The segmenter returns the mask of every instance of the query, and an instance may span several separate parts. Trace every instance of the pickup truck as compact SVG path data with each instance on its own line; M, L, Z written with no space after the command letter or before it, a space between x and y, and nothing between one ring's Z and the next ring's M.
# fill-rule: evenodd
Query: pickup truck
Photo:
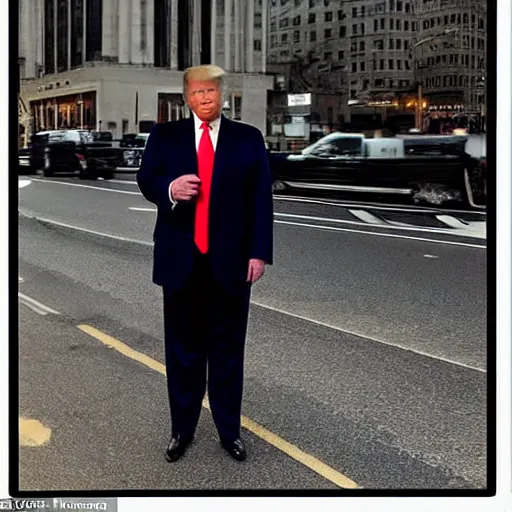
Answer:
M86 130L54 130L39 132L32 136L29 151L29 171L33 173L42 168L45 176L53 176L56 172L73 173L77 171L80 179L94 179L101 177L108 179L113 177L114 170L120 165L122 158L120 148L116 148L109 142L95 142L90 132Z
M435 136L415 135L385 138L366 138L364 134L332 132L298 153L268 152L274 192L299 191L313 191L330 195L360 193L397 196L401 196L417 203L425 203L437 206L443 204L463 204L472 208L485 208L485 161L473 157L465 152L466 136Z

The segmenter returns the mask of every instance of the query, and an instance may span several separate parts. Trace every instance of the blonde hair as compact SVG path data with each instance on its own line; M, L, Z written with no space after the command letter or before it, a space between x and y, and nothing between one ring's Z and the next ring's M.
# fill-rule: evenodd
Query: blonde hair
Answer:
M225 71L221 67L214 65L201 65L187 68L184 73L183 78L183 91L184 95L186 95L188 83L193 80L198 81L217 81L221 86Z

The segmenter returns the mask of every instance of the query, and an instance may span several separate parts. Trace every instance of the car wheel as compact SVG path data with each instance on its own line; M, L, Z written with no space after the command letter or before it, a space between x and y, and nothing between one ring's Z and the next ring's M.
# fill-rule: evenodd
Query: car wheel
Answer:
M78 174L79 179L88 179L89 177L89 172L83 169L79 169L79 176Z
M110 180L114 178L114 174L113 171L106 171L108 172L104 172L103 175L102 175L105 180Z
M50 177L54 176L54 171L50 168L45 168L43 171L43 175L46 177Z

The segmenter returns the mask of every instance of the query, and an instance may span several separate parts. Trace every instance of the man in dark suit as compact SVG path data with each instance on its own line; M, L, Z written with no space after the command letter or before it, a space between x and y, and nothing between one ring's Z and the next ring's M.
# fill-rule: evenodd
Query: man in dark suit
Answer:
M234 459L246 459L246 448L240 436L244 354L251 285L262 277L266 264L272 264L273 242L273 209L270 173L264 140L260 130L250 125L233 121L221 115L223 70L215 65L190 67L184 74L184 97L193 114L189 119L155 125L147 142L137 180L142 194L158 208L154 237L154 257L153 282L163 287L166 367L172 426L171 440L166 451L166 459L172 463L181 457L192 440L199 418L208 377L208 395L212 414L222 445Z

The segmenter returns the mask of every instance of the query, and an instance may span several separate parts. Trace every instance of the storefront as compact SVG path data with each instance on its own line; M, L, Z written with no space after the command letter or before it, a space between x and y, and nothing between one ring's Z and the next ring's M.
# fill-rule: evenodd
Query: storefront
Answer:
M34 127L35 131L58 129L83 129L96 130L96 116L97 104L96 91L85 92L85 93L61 96L32 101L30 103L30 107L34 122Z

